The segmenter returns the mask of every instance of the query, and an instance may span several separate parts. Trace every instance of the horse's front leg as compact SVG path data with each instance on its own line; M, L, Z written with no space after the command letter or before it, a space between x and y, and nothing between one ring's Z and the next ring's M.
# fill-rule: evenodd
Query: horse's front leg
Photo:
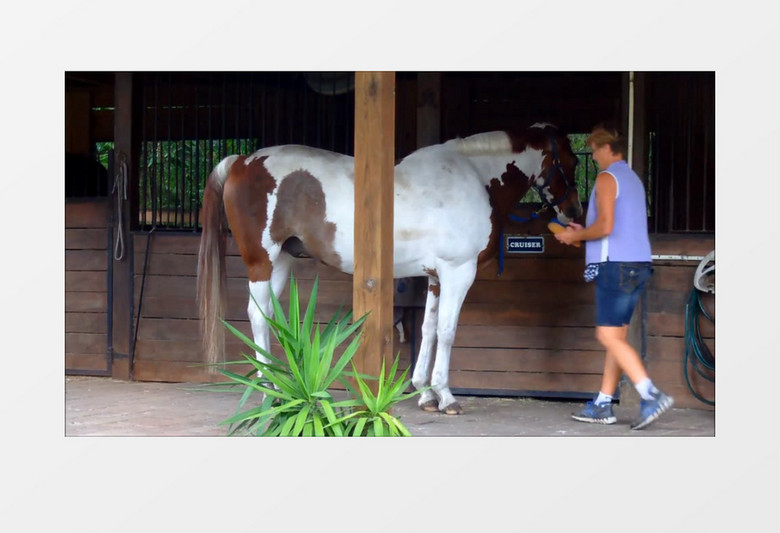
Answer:
M461 265L453 269L444 269L440 272L441 288L437 329L437 346L434 366L431 378L431 386L439 399L438 409L443 413L453 415L462 413L462 408L452 394L449 388L449 371L451 351L457 328L460 311L467 292L474 280L476 273L476 261Z
M430 385L430 377L431 360L436 339L436 331L438 318L439 298L439 283L437 278L429 277L428 293L427 293L424 317L421 329L421 342L418 357L413 371L412 384L418 390ZM430 388L421 392L418 403L419 407L426 411L438 411L438 401L434 392Z

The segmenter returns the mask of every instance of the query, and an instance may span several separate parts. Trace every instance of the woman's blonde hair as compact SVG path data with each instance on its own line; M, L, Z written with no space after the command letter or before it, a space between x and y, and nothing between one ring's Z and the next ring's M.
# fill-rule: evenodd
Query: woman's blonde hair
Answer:
M608 144L614 154L626 156L627 147L626 140L617 129L604 124L598 124L592 131L586 142L588 146L600 147Z

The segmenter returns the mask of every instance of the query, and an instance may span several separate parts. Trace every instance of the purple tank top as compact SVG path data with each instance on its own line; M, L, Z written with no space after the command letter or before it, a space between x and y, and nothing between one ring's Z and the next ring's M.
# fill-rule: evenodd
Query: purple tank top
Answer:
M629 166L626 161L622 160L610 165L604 172L611 174L617 180L617 195L615 203L614 224L611 234L598 240L586 241L586 264L609 261L618 262L651 262L651 251L647 227L646 198L644 187L638 176ZM585 226L589 226L598 218L595 186L590 198Z

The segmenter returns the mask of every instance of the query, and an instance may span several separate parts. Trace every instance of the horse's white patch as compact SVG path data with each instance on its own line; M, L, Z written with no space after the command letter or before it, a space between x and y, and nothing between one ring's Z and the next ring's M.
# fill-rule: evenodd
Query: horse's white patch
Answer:
M530 182L538 178L541 174L544 155L542 150L532 149L529 148L524 151L517 160L515 164L528 178Z
M512 152L512 147L510 138L505 132L501 131L490 132L477 134L461 139L456 139L455 145L459 153L467 156L484 155L494 155L504 153L508 154Z
M280 248L283 243L275 243L272 239L270 233L271 225L273 218L273 214L275 210L277 202L277 197L276 193L278 187L267 194L267 217L265 227L262 233L261 240L261 244L266 251L269 251L275 248Z
M218 164L215 169L220 183L224 183L225 179L226 179L230 169L233 164L239 157L238 155L231 155L226 157L221 161Z
M427 238L427 233L420 229L400 229L394 232L394 240L403 241L410 241Z

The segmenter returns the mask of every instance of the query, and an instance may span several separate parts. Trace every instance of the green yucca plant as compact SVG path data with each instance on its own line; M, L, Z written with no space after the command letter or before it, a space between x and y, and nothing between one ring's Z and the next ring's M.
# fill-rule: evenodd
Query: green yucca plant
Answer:
M346 384L348 388L358 399L352 400L351 407L355 408L352 412L339 419L336 423L345 423L344 434L351 436L411 436L409 432L399 419L391 414L391 408L399 402L417 395L420 391L405 393L411 383L411 379L406 379L408 368L403 371L400 377L396 378L398 363L397 356L389 373L385 376L385 363L383 359L378 383L377 394L373 393L361 375L355 371L353 362L353 374L361 393L359 395L351 384Z
M360 343L365 315L352 323L352 311L343 314L337 311L323 330L314 320L318 285L316 277L303 318L301 317L297 282L291 274L289 310L286 317L275 293L271 292L273 318L264 316L272 332L284 351L284 357L278 358L255 344L253 340L223 320L224 325L250 348L266 357L268 362L261 362L252 355L242 354L243 361L228 362L223 365L251 363L252 371L242 375L220 367L219 372L236 384L246 386L235 414L221 423L229 426L229 434L245 434L265 436L333 436L410 435L399 420L387 412L394 404L417 393L404 394L411 381L405 379L408 369L396 381L397 358L387 379L382 366L377 396L373 395L365 380L378 379L346 370ZM352 397L337 402L328 389L337 381L343 384ZM245 408L251 395L258 392L264 396L259 406ZM354 337L338 357L337 351L352 336ZM359 393L347 379L352 377L358 383Z

